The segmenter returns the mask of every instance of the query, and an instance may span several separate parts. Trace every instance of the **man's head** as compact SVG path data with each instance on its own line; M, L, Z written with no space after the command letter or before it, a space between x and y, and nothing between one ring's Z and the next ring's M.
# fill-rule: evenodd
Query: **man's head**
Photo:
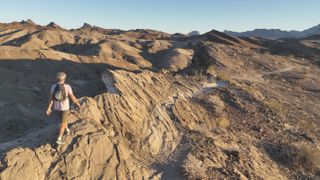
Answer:
M57 73L57 81L60 83L64 83L66 79L67 76L65 72L61 72Z

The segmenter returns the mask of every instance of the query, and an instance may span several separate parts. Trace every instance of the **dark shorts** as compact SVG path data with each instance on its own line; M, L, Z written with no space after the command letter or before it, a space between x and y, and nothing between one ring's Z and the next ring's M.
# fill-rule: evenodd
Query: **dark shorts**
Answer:
M56 111L58 112L59 120L61 124L67 124L68 122L68 118L69 110L65 110L67 111Z

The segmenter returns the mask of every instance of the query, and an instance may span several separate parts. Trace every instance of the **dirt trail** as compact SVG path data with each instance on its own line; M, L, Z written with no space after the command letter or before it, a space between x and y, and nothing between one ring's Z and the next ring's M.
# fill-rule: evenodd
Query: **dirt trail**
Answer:
M267 75L281 73L291 71L297 68L293 66L289 67L288 67L281 69L269 72L263 73Z

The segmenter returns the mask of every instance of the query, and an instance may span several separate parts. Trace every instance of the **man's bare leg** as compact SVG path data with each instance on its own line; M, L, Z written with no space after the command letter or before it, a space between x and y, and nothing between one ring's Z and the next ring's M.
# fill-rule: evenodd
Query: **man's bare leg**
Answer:
M65 131L67 134L68 135L70 135L71 132L68 126L68 125L67 123Z
M62 137L64 133L67 126L67 124L65 123L61 123L59 130L59 133L57 142L61 142L60 143L62 142Z

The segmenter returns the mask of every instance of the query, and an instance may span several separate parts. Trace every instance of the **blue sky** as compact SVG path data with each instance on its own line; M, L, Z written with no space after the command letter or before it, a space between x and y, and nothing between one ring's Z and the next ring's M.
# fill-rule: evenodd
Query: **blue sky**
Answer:
M202 33L215 29L221 31L225 30L242 31L258 28L279 28L285 30L302 30L320 24L320 0L225 0L121 0L0 0L1 9L0 14L0 22L5 22L18 21L29 18L39 24L44 25L52 21L66 28L76 28L81 26L84 22L106 28L117 28L126 30L140 28L146 28L159 30L171 33L178 32L186 33L193 30L198 30Z

